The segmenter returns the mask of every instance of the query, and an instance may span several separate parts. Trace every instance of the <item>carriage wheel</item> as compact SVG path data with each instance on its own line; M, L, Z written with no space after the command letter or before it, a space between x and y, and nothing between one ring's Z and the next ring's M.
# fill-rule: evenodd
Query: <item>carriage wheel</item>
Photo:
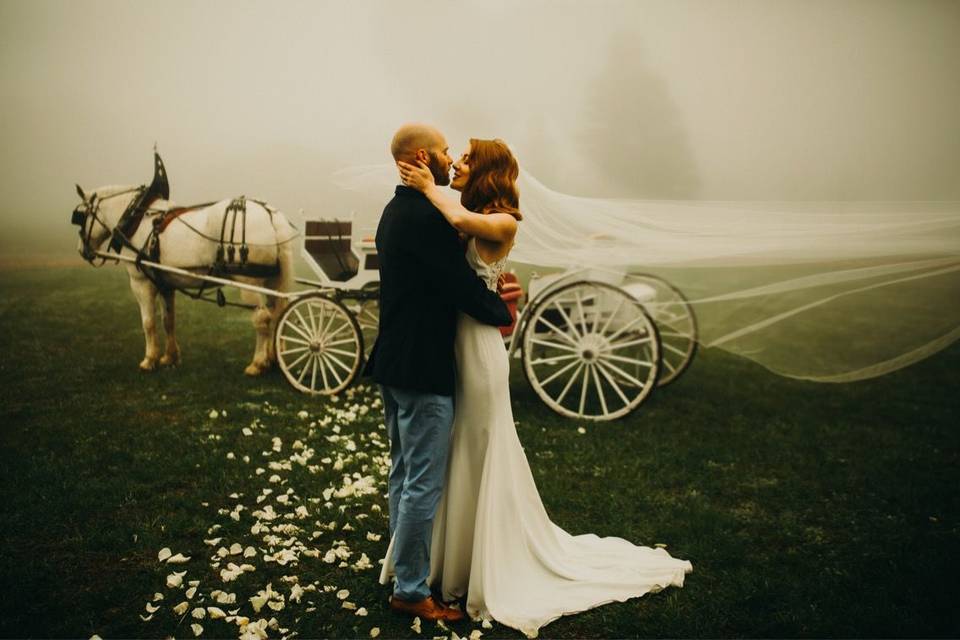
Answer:
M363 338L355 318L342 304L318 294L308 294L291 302L278 321L275 337L275 346L280 368L291 385L305 393L329 395L339 393L348 387L359 373L363 360Z
M639 302L625 291L604 283L580 281L556 289L537 302L526 325L522 339L524 372L533 389L548 407L564 416L596 421L611 420L629 414L645 400L655 387L660 366L661 348L656 326Z
M674 381L686 371L696 354L698 346L698 327L694 311L683 294L675 287L662 279L648 274L638 274L627 277L630 283L623 288L635 295L656 323L661 341L662 353L662 368L658 381L658 386L662 387Z
M364 353L365 359L369 354L375 342L379 329L379 307L377 299L369 299L365 300L361 300L349 306L350 311L354 314L363 337L365 349Z

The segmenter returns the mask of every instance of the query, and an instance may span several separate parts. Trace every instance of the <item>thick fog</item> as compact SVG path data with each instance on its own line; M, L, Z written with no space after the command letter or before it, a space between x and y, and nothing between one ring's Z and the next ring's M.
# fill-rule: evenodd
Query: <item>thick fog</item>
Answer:
M333 186L329 174L351 164L389 161L388 142L397 125L412 120L434 123L446 133L454 156L474 137L501 137L513 146L523 167L554 188L578 194L661 199L759 200L960 200L960 2L837 0L514 2L135 2L6 0L0 4L0 88L3 100L0 199L4 262L73 254L75 232L68 215L78 201L73 185L142 184L152 177L152 148L156 141L170 176L173 200L185 204L244 194L274 203L298 222L300 208L309 216L336 216L377 205Z

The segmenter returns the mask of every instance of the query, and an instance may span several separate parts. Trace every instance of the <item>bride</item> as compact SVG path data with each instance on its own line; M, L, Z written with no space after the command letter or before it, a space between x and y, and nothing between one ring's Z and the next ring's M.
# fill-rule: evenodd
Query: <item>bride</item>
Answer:
M433 526L429 583L449 602L466 597L466 612L474 619L495 620L535 638L540 628L561 616L683 584L685 574L693 571L691 562L671 557L664 549L638 546L618 537L601 538L593 534L571 535L549 520L515 429L510 400L508 356L498 329L459 312L455 346L457 369L454 424L446 482ZM423 192L454 228L467 237L466 258L490 289L495 289L522 219L516 182L519 172L517 162L504 141L471 139L468 149L455 164L451 187L462 194L459 202L440 191L428 166L398 163L404 184ZM392 540L379 580L387 585L394 574Z

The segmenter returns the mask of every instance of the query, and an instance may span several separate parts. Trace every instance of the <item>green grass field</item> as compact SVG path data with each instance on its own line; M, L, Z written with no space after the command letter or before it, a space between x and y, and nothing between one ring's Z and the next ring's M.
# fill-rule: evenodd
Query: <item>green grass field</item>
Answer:
M388 540L384 468L387 441L378 409L359 415L375 396L369 389L335 402L296 394L276 371L256 380L241 374L254 346L248 312L180 299L177 313L183 365L146 375L136 369L144 348L138 314L122 268L41 269L0 272L2 416L2 608L0 634L10 636L194 637L191 624L203 625L202 637L237 637L237 619L192 618L194 608L215 606L255 620L277 618L270 638L296 631L300 637L367 637L375 626L383 637L417 637L408 620L390 614L385 602L389 591L376 580ZM960 635L957 578L960 573L960 402L960 344L924 362L879 379L845 385L816 385L776 377L751 363L716 350L702 350L688 373L622 421L588 427L554 415L536 399L515 367L512 390L518 429L551 519L570 532L614 535L647 545L662 544L695 567L683 586L558 620L542 629L542 637L955 637ZM184 565L160 563L157 554L164 546L191 558ZM270 583L277 593L258 613L250 599ZM231 562L255 567L227 583L219 572ZM495 624L483 637L519 637L516 632ZM336 592L343 589L366 617L344 607ZM167 575L186 570L181 587L167 587ZM217 604L215 590L235 594L235 604ZM448 634L425 621L422 638ZM468 636L479 624L451 625L459 636ZM210 564L222 546L227 555L216 570ZM235 542L255 555L229 555ZM252 533L259 518L269 530ZM158 607L147 622L146 604Z

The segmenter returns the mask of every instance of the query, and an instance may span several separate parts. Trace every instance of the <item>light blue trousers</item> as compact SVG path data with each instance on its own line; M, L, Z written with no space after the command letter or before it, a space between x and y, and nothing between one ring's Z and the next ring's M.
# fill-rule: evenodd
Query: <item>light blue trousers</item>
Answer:
M393 596L407 601L419 601L431 595L428 583L433 522L442 492L448 459L454 414L453 397L409 391L381 385L387 428L390 440L391 466L389 485L390 535L395 536L393 556L396 577Z

